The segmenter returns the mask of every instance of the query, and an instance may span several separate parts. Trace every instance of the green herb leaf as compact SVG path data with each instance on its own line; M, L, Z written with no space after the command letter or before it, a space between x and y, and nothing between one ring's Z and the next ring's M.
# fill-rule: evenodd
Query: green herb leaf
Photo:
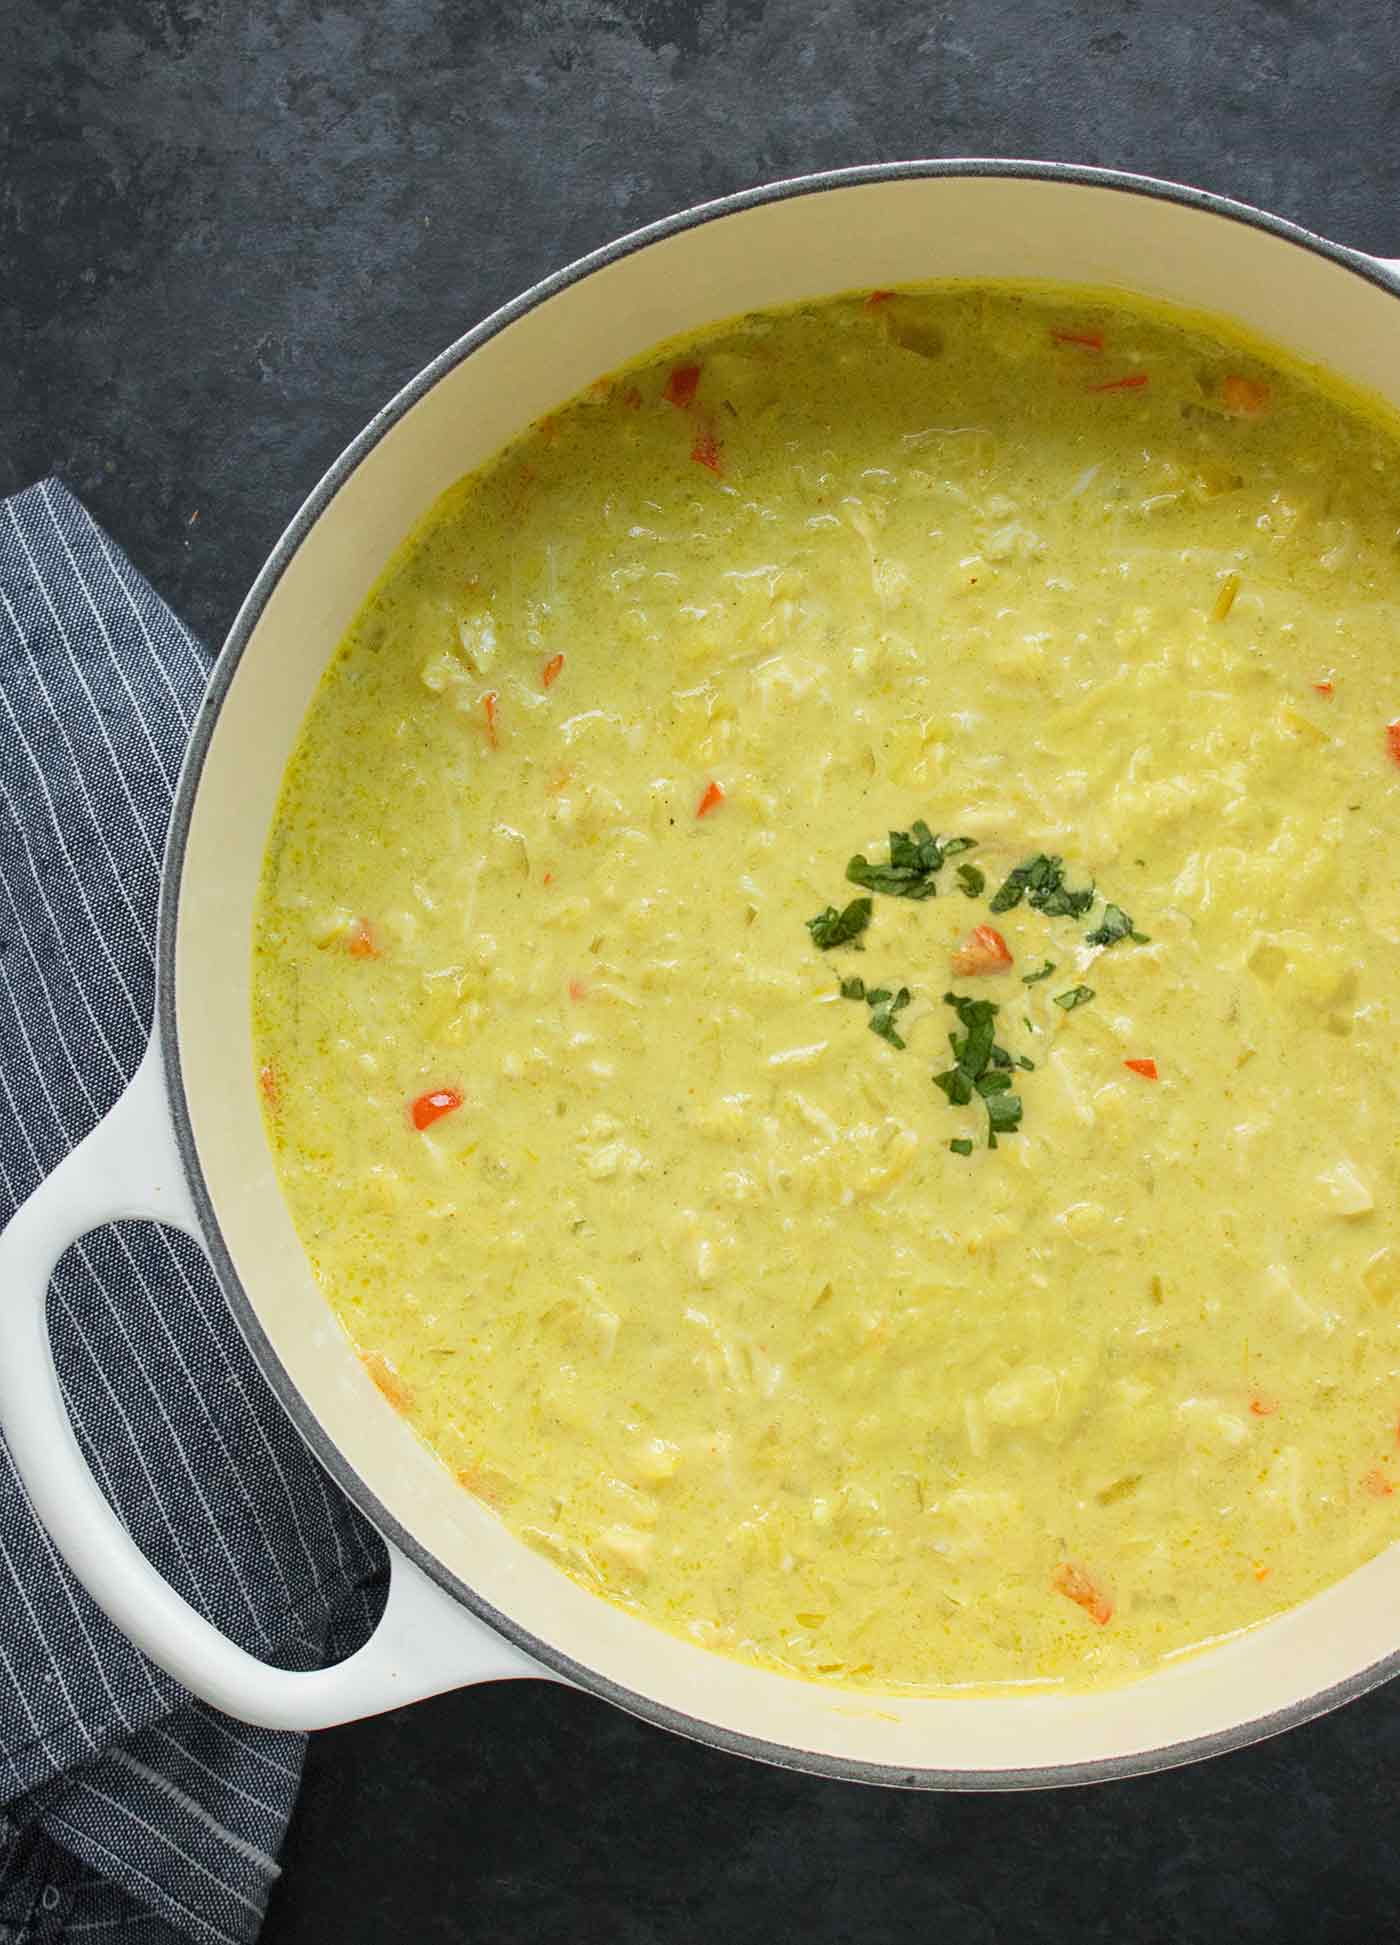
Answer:
M937 839L923 820L916 820L909 833L890 832L890 862L902 868L914 870L937 870L941 865L944 853Z
M867 992L866 998L873 1008L869 1022L870 1030L898 1049L903 1050L907 1045L894 1026L894 1016L910 1003L911 994L907 987L902 987L897 994L891 995L888 989L879 989L874 992Z
M1135 931L1133 919L1114 903L1107 903L1103 918L1099 926L1085 936L1090 945L1109 947L1126 938L1131 938L1136 942L1144 943L1149 942Z
M949 992L943 996L945 1003L953 1006L966 1032L964 1036L950 1035L950 1043L959 1066L974 1080L983 1072L991 1057L995 1034L995 1018L1000 1008L995 1002L974 999Z
M912 873L890 865L873 865L862 855L858 854L849 859L846 874L849 881L879 893L919 900L930 898L937 893L934 874Z
M869 897L853 899L841 912L831 905L806 923L815 945L824 950L856 941L869 924L874 902Z
M1022 976L1022 983L1029 985L1037 983L1049 977L1056 970L1056 963L1047 959L1041 969L1031 974Z
M1054 997L1054 1003L1067 1011L1071 1011L1095 998L1095 991L1087 986L1082 984Z
M866 999L866 991L863 980L859 975L851 978L843 979L840 983L840 996L846 999L860 1001Z
M950 1139L948 1146L951 1151L962 1156L970 1156L975 1148L972 1140L964 1138Z
M1018 906L1026 895L1045 896L1063 882L1063 866L1060 857L1038 854L1013 870L989 903L992 913L1001 913Z
M1039 854L1013 870L990 902L991 912L998 913L1013 909L1025 898L1032 907L1052 916L1080 916L1090 908L1096 895L1093 886L1076 892L1065 886L1063 860L1057 856Z
M937 875L947 857L972 848L975 841L965 838L939 840L923 820L916 820L909 831L890 831L889 836L889 858L886 864L873 864L859 853L849 860L846 875L850 881L882 894L920 900L935 896Z
M1018 867L1006 879L990 901L990 911L995 914L1005 913L1019 905L1026 893L1026 867Z
M964 864L957 867L956 874L960 881L962 889L967 896L974 899L980 896L985 888L985 874L975 866Z
M1013 1092L1012 1068L1032 1069L1034 1065L1023 1056L1015 1056L995 1042L995 1019L1000 1007L994 1002L974 999L948 992L943 999L956 1010L965 1033L949 1035L956 1065L933 1079L954 1106L965 1106L976 1096L982 1098L988 1113L988 1146L996 1147L998 1134L1013 1133L1019 1128L1022 1114L1021 1098Z
M957 1066L933 1077L934 1084L944 1091L951 1105L962 1106L969 1104L973 1097L974 1083L961 1066Z
M1082 917L1091 907L1097 894L1094 885L1076 891L1061 886L1039 903L1038 908L1049 916Z

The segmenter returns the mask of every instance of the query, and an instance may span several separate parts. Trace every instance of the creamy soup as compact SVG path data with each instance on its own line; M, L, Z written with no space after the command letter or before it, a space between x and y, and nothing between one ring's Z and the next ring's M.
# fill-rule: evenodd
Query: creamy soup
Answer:
M729 323L597 382L444 497L390 565L336 656L304 724L270 842L255 941L255 1038L269 1131L286 1196L318 1281L384 1394L509 1529L591 1590L709 1647L793 1674L882 1688L1108 1683L1261 1621L1347 1573L1400 1534L1400 1237L1397 1233L1400 824L1400 446L1381 411L1218 325L1087 292L951 287L863 294Z

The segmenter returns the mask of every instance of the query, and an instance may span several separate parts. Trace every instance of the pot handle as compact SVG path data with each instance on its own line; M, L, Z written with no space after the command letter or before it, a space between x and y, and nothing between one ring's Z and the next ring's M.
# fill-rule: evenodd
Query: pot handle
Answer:
M53 1269L68 1246L94 1227L123 1218L161 1221L203 1240L170 1125L158 1046L154 1038L129 1085L109 1114L54 1170L0 1232L0 1429L34 1509L77 1579L107 1616L143 1653L202 1700L236 1718L268 1728L310 1730L346 1722L476 1682L548 1674L472 1615L391 1545L388 1600L375 1633L356 1653L335 1666L307 1673L273 1668L237 1646L177 1594L145 1557L97 1485L83 1457L62 1396L48 1332L47 1295Z

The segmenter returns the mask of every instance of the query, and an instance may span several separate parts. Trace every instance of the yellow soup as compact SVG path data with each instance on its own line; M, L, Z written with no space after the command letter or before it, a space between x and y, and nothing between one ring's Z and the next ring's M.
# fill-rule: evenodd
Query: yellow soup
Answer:
M1107 1683L1261 1620L1347 1573L1400 1533L1400 1239L1395 1218L1400 937L1400 678L1400 446L1381 412L1219 326L1085 292L960 287L854 297L739 321L665 349L575 399L443 498L391 565L339 651L304 724L269 848L255 943L256 1047L281 1182L318 1280L379 1384L471 1492L586 1587L712 1648L801 1675L886 1688Z

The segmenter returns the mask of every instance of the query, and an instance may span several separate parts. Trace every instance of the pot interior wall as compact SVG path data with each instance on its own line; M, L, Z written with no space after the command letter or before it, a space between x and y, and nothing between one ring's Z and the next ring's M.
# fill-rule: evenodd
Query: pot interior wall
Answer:
M1352 270L1266 230L1202 209L1082 182L954 175L854 183L762 203L679 231L609 262L506 324L401 414L342 483L293 555L257 618L212 734L194 807L178 894L175 991L180 1059L198 1161L226 1248L270 1350L316 1423L390 1516L481 1600L586 1673L656 1709L824 1758L966 1774L1124 1760L1292 1708L1391 1653L1400 1598L1400 1548L1344 1584L1249 1638L1182 1662L1127 1691L1073 1698L931 1701L830 1691L738 1666L650 1628L579 1590L513 1538L429 1456L372 1386L317 1291L281 1198L260 1127L249 1032L248 939L261 857L284 765L322 669L386 558L438 494L533 418L661 337L744 310L847 289L943 277L1027 277L1129 288L1234 318L1392 399L1400 395L1400 314L1391 295Z

